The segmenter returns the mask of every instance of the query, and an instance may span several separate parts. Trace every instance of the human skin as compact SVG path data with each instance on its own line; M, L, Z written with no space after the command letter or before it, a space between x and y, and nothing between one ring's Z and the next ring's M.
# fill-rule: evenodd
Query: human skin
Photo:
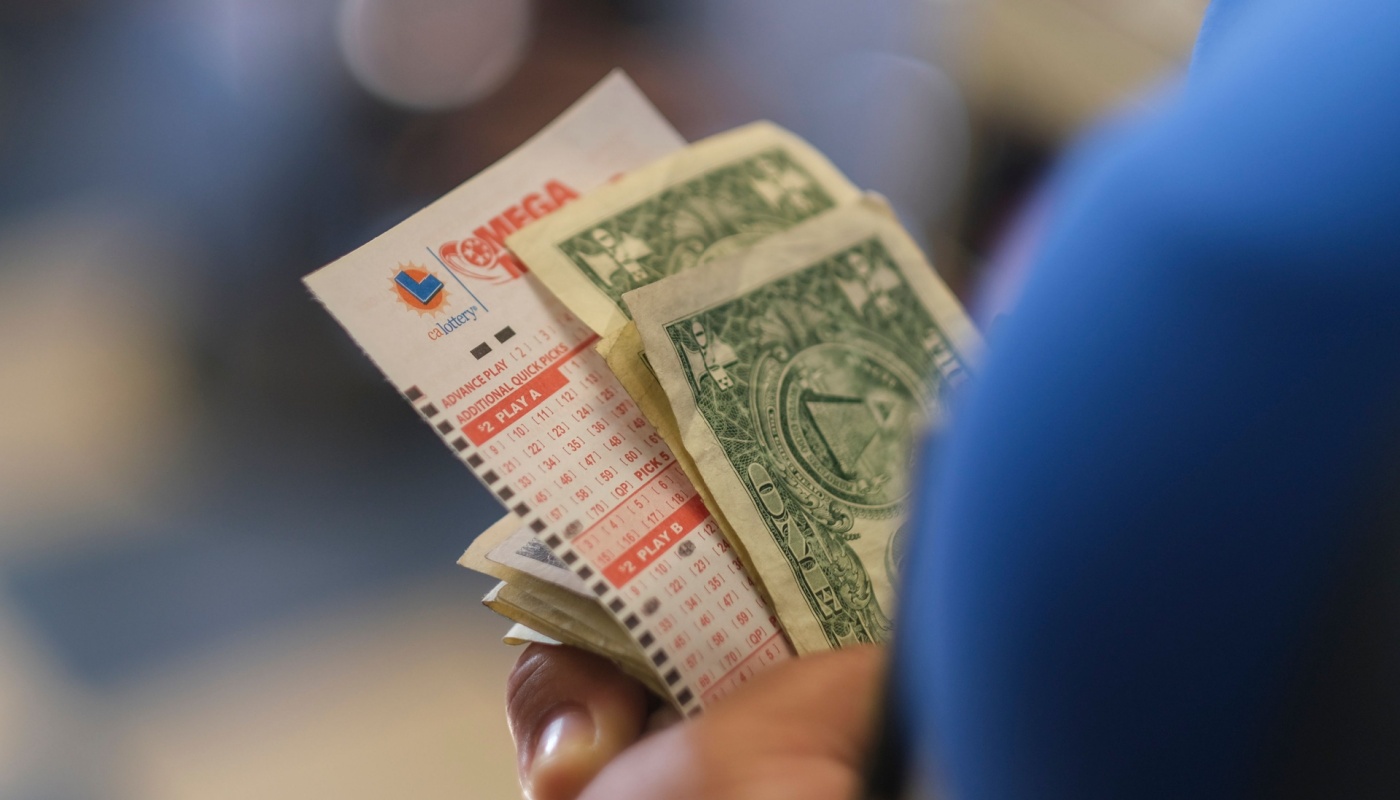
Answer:
M605 660L572 648L533 645L522 654L507 682L507 713L516 743L521 784L530 800L630 800L634 798L692 800L845 800L854 795L873 726L885 655L880 647L861 647L795 659L766 671L698 718L680 724L669 709L649 715L646 690Z

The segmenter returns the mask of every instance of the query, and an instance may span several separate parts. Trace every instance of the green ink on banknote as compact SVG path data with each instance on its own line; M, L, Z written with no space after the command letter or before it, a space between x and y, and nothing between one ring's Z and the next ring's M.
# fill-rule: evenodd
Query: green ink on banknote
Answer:
M623 312L622 296L626 292L749 247L764 238L836 206L836 202L818 180L782 147L775 147L709 171L667 189L558 243L557 248Z
M888 610L881 608L872 577L852 546L866 529L888 537L883 559L872 567L894 571L900 537L896 532L906 510L916 434L942 417L940 391L965 377L965 369L946 335L908 284L880 239L875 236L800 270L664 326L698 407L786 560L808 604L832 646L885 640L891 625Z

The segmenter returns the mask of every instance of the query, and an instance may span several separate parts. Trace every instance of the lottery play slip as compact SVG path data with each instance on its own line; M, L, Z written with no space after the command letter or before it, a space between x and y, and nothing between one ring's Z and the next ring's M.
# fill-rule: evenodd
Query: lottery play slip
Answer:
M674 456L596 352L597 336L539 284L503 246L507 236L608 181L683 147L685 143L623 74L615 72L544 130L509 156L380 237L306 278L306 284L428 424L486 486L630 634L681 711L695 714L761 669L793 654L777 621Z

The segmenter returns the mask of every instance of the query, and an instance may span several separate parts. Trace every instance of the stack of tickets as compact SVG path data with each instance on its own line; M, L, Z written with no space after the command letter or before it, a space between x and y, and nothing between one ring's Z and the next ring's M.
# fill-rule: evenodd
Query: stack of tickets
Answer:
M307 285L432 428L504 505L508 515L475 539L461 563L503 581L485 597L486 605L515 622L507 642L562 642L608 657L688 715L697 713L765 667L798 654L889 637L916 442L943 420L945 394L968 376L981 341L954 298L880 198L860 191L810 145L772 124L756 123L687 145L621 72L613 74L511 155L380 237L306 278Z

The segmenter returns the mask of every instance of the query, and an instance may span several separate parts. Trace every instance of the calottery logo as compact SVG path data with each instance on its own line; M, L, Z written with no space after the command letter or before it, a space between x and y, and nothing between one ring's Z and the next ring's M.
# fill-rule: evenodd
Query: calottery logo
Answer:
M578 193L560 181L553 180L546 183L541 191L528 194L519 202L505 209L486 224L475 229L470 237L444 244L439 249L439 255L445 265L454 272L464 277L493 284L505 283L521 276L527 269L504 247L504 239L530 222L556 210L569 201L578 198Z
M392 274L392 286L396 295L404 304L422 314L434 315L445 306L447 296L447 291L443 281L425 268L413 264L401 265Z

